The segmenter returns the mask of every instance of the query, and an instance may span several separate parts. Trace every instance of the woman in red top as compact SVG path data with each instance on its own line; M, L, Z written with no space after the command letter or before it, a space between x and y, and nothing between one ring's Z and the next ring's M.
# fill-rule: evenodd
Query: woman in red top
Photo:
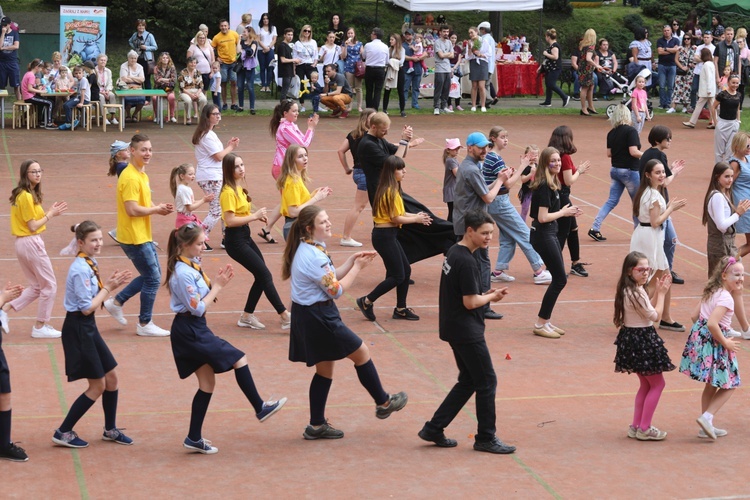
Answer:
M570 127L564 125L556 127L551 136L548 146L556 148L560 152L562 165L558 177L561 185L560 196L561 208L570 204L570 186L577 181L580 176L586 173L590 167L590 161L585 161L576 167L572 160L571 155L577 152L573 142L573 135ZM580 262L580 247L578 233L578 227L576 217L563 217L558 220L558 239L562 250L567 240L571 259L571 274L581 277L587 277L588 273L584 267L585 263Z

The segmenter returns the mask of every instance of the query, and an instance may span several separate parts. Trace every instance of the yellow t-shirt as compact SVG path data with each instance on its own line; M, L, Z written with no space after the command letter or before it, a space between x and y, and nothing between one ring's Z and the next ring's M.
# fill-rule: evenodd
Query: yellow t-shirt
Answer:
M378 202L376 213L373 217L374 224L392 223L391 216L389 215L390 211L386 205L385 207L385 199L381 198ZM397 191L391 193L391 199L395 209L395 213L402 216L405 212L402 195Z
M34 203L32 194L24 189L17 197L15 203L11 205L11 231L14 236L21 237L39 234L46 229L46 224L37 229L35 232L31 232L27 223L32 220L39 220L44 218L45 213L43 207L39 204Z
M225 212L233 212L236 217L244 217L250 215L250 205L242 188L238 185L234 191L230 186L224 185L220 194L220 203L222 220L225 220Z
M151 189L148 176L145 172L139 171L133 164L128 164L118 179L117 186L117 230L118 240L124 244L137 245L152 241L151 219L150 215L132 217L127 214L125 207L125 201L134 201L140 206L148 208L152 207Z
M286 217L290 217L289 212L289 207L296 206L298 207L307 202L311 199L311 194L300 177L294 178L292 176L288 176L285 180L284 187L282 191L280 214Z
M237 55L237 46L240 40L239 35L234 31L230 29L225 36L221 31L214 36L211 43L212 47L216 48L218 56L222 63L227 64L235 62Z

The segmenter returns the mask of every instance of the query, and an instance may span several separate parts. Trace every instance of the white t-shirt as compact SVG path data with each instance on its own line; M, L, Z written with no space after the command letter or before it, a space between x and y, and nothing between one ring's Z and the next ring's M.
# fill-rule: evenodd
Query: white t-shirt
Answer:
M182 184L178 184L177 186L175 198L175 210L179 213L189 215L191 212L187 210L185 206L194 204L194 195L193 191L189 186Z
M277 36L277 31L275 26L273 26L269 34L264 28L259 28L257 32L259 36L260 42L264 45L268 47L273 48L271 45L273 38Z
M197 166L196 171L196 181L208 181L213 180L220 181L223 179L222 170L222 162L214 159L212 155L220 152L225 148L216 133L211 130L203 137L195 147L195 154Z

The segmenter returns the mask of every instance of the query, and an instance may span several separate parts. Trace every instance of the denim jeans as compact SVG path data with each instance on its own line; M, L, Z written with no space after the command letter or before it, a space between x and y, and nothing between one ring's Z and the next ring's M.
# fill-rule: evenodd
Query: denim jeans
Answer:
M659 89L660 107L670 107L672 95L674 89L676 73L676 66L671 66L659 65L658 70L658 79Z
M530 229L524 222L510 200L510 196L506 194L497 196L489 206L487 210L494 220L498 227L499 237L499 250L495 266L495 270L507 270L515 252L516 244L520 247L535 273L544 263L539 255L532 247L530 241Z
M404 97L407 101L410 93L411 93L412 99L412 109L419 109L418 101L420 84L421 84L422 74L416 74L416 71L409 74L405 74L404 86Z
M610 174L611 181L609 197L598 213L591 228L594 231L599 231L602 223L606 217L618 204L624 190L627 189L629 195L632 201L639 186L640 180L640 176L638 171L634 171L624 168L619 168L611 167Z
M154 302L161 281L161 270L155 245L151 241L138 245L120 244L127 257L131 260L139 275L130 282L115 298L118 303L123 304L135 295L140 292L140 302L139 323L144 324L151 322Z
M268 52L258 51L259 69L260 73L261 85L263 87L270 87L274 79L273 67L269 66L274 59L274 49L270 49Z
M673 263L677 240L677 235L675 230L673 224L671 217L669 217L664 224L664 233L665 239L663 248L668 261L669 267L671 271L673 267Z
M690 109L695 109L696 104L697 100L697 92L698 94L700 80L699 75L694 75L691 86L690 99Z
M249 106L250 110L255 108L255 93L254 88L255 74L256 68L251 69L244 69L238 72L238 93L239 107L244 108L244 100L245 88L248 92Z

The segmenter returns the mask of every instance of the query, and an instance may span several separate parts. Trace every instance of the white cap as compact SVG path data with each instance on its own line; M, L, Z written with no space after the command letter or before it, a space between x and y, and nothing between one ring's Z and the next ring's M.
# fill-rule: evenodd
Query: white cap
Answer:
M478 25L478 28L482 28L489 31L490 29L491 31L491 26L489 22L485 21Z

